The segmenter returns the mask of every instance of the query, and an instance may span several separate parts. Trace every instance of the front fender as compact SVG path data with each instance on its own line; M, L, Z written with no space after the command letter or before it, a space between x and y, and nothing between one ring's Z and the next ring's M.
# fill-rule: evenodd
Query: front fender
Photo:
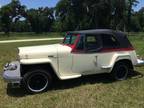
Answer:
M20 60L20 64L25 65L34 65L38 64L36 65L41 64L48 64L46 63L50 64L54 71L57 76L59 77L60 75L58 71L58 62L56 58L51 59L47 58L41 58L39 59L24 59Z
M23 59L19 61L21 62L19 63L28 65L35 64L48 63L49 63L53 62L49 59Z

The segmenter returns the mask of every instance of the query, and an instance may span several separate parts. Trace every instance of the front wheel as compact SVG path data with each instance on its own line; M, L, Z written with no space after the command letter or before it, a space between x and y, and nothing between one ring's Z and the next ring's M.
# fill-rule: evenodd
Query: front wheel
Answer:
M29 93L38 93L46 91L50 86L51 84L52 79L51 75L47 72L43 70L39 69L40 70L35 70L27 73L25 74L23 79L24 83L24 85L26 89Z
M129 72L129 68L128 67L125 63L121 62L117 62L119 63L116 63L111 73L113 79L116 80L125 80L127 77Z

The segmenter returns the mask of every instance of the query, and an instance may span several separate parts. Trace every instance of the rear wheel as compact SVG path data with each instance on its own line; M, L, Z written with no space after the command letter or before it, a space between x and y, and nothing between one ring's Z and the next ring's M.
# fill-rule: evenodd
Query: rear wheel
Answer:
M24 85L26 89L29 93L38 93L46 91L50 86L52 81L52 78L50 74L44 70L39 69L37 70L36 70L29 72L25 74L23 79Z
M117 62L119 63L116 63L111 73L113 79L116 80L125 80L127 78L129 71L128 65L122 62Z

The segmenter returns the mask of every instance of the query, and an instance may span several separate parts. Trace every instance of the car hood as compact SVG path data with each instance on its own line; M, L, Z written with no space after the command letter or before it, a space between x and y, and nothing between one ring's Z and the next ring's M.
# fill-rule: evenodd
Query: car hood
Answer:
M71 48L67 46L60 44L54 44L52 45L48 45L34 46L25 47L21 47L17 48L19 49L19 55L20 59L28 59L43 58L47 58L51 56L56 57L58 57L58 54L61 53L66 52L70 52L71 50Z

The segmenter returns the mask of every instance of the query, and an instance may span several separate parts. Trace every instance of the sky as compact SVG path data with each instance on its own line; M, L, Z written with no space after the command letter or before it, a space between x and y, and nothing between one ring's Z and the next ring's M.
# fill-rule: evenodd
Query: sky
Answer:
M139 2L139 4L135 7L132 8L136 11L137 11L143 7L144 7L144 0L138 0Z
M20 1L22 5L26 5L28 9L31 8L46 7L46 6L51 7L55 7L57 3L59 0L20 0ZM139 2L139 4L135 7L132 8L136 11L138 11L140 9L142 8L140 7L144 7L144 0L138 0ZM11 0L0 0L0 7L7 4L11 2Z
M55 7L57 3L59 0L20 0L20 1L22 5L26 5L28 9L31 8L45 7L47 6L48 7ZM0 7L7 4L11 2L11 0L0 0Z

